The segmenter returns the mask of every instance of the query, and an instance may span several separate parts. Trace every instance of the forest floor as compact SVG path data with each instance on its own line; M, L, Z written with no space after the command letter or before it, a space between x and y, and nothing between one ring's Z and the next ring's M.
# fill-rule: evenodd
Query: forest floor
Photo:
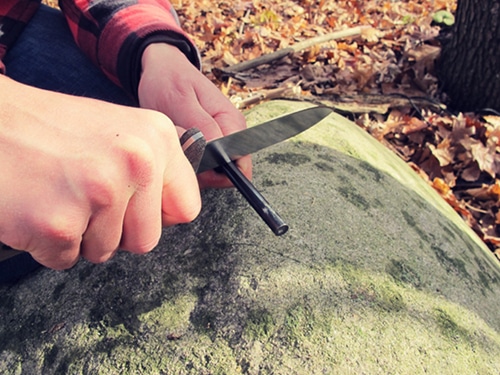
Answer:
M440 39L456 8L456 0L244 0L170 0L178 13L183 27L200 50L204 72L241 110L273 97L309 101L330 106L353 121L402 158L444 198L482 239L500 260L500 115L496 113L458 113L448 110L446 95L440 91L434 64L440 53ZM284 57L250 68L238 65L284 49ZM316 42L304 48L303 44L320 36L333 37L330 41ZM340 30L354 35L346 37L335 35ZM56 0L44 0L53 5Z
M174 0L173 4L179 14L183 27L191 36L201 52L204 73L241 109L272 98L284 98L310 101L331 106L353 121L401 157L447 201L500 259L500 155L500 116L496 113L459 113L448 110L446 94L440 92L434 64L440 53L440 40L447 27L443 22L451 20L456 9L456 0L412 0L402 1L380 0L240 0ZM291 51L286 56L252 68L238 65L290 47L300 46L318 36L332 36L343 29L356 35L338 38Z

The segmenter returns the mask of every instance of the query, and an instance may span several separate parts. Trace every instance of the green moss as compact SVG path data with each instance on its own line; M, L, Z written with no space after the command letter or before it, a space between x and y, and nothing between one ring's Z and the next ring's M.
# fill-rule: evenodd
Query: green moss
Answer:
M332 173L335 172L335 169L329 164L325 162L317 162L313 164L321 171L330 172Z
M382 309L389 312L397 312L402 310L406 308L406 304L403 297L399 291L394 288L389 284L380 288L377 292L377 305Z
M318 317L314 317L312 310L307 304L298 304L287 309L283 325L283 332L287 340L292 347L299 345L308 337L311 337L316 323L317 323Z
M365 171L371 174L372 175L375 182L380 182L384 179L384 175L376 168L367 162L363 161L361 161L359 166Z
M309 162L312 160L306 155L296 153L289 152L285 153L273 153L267 156L265 160L272 164L288 164L294 166L298 166Z
M365 196L358 193L353 187L347 186L342 186L336 189L336 191L343 197L355 206L361 209L362 210L367 210L371 207Z
M459 325L448 312L439 308L435 310L435 314L436 322L442 333L448 338L452 340L459 340L470 341L468 340L471 336L470 333L464 328Z
M222 327L206 333L195 329L192 318L200 303L197 296L189 293L164 301L156 308L137 317L140 324L137 332L130 332L123 324L92 326L86 323L64 328L52 334L54 345L41 348L38 354L47 373L96 374L215 374L262 373L285 374L358 373L425 373L425 368L439 374L469 373L496 374L500 371L500 335L475 315L462 307L398 281L389 276L372 272L342 263L313 267L294 262L270 270L264 274L241 278L238 293L246 302L241 305L241 314L236 314L234 325L244 324L240 339L236 340L233 332ZM22 366L20 357L17 365L1 373L14 374ZM223 311L214 312L213 321L219 319ZM244 306L253 306L247 312Z
M148 326L150 330L160 331L169 334L181 335L188 327L190 323L190 316L196 305L197 299L196 295L189 294L185 295L182 295L172 300L168 300L163 302L160 307L140 315L139 320L144 324Z
M402 210L401 212L405 221L418 235L425 243L429 242L429 237L426 232L421 229L417 224L416 220L414 219L413 215L405 210Z
M353 373L424 373L424 367L438 373L448 374L476 372L494 375L500 368L500 363L491 360L500 354L500 336L474 315L461 307L404 284L396 283L389 277L373 274L344 264L314 270L298 265L279 270L269 275L268 279L259 283L259 299L254 301L266 312L257 319L260 335L256 335L254 331L245 331L244 336L251 348L258 348L258 361L245 357L245 369L262 368L278 362L280 366L273 366L273 373L280 374ZM278 289L267 289L265 285L276 285ZM250 320L255 323L256 319L253 314Z
M275 324L274 319L271 313L263 308L259 310L251 310L248 314L248 316L244 330L244 334L254 340L267 341L275 332Z
M432 244L431 248L434 252L438 260L443 266L446 270L448 272L452 273L456 273L460 275L469 279L471 278L469 273L467 272L465 263L463 260L449 256L445 251L438 246Z
M417 288L421 288L421 279L418 273L412 268L403 262L398 260L392 259L388 264L386 268L387 273L393 277L397 281L410 284Z

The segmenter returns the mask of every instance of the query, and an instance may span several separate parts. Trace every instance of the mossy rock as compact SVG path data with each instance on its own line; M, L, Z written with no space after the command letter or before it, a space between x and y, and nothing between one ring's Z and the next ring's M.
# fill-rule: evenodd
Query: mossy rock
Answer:
M95 265L82 261L69 271L42 270L14 285L0 287L0 374L219 374L496 374L500 373L500 267L491 253L450 207L405 164L350 121L333 114L318 125L290 141L272 147L254 156L256 185L291 227L289 233L275 238L236 190L205 191L203 212L194 223L166 229L158 249L143 257L122 252L107 264ZM251 124L305 107L304 103L278 101L260 105L246 115Z

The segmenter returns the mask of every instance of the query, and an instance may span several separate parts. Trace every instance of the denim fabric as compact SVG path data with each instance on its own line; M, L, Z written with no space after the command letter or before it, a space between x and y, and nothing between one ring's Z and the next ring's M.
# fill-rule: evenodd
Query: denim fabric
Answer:
M6 75L20 82L36 87L69 94L94 98L125 105L135 105L134 100L127 95L123 90L114 84L78 49L61 11L42 5L24 30L14 46L8 51L4 61L6 68Z
M29 253L21 253L21 254L7 259L1 262L0 263L0 284L9 283L15 282L23 277L39 268L41 265L34 260Z

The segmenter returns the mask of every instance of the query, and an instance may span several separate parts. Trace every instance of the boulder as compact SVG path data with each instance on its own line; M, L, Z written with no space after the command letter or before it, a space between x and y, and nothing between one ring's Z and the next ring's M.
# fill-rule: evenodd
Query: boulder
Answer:
M289 224L290 232L276 238L235 189L204 191L202 214L192 223L166 229L157 249L143 257L123 252L105 264L95 265L82 260L68 271L40 270L15 284L0 286L0 374L350 374L500 374L500 263L454 211L401 160L350 121L334 113L312 129L293 139L254 154L254 183ZM247 113L249 125L308 106L303 103L279 101L262 104Z

